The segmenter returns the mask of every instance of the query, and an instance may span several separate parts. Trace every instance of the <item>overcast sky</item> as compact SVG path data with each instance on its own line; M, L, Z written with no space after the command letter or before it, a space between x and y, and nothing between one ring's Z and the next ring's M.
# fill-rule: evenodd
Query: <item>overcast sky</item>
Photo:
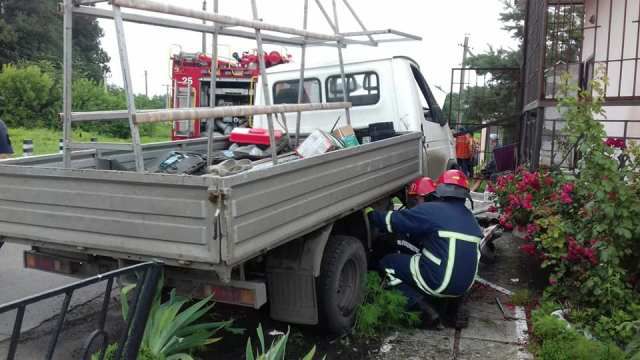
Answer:
M379 58L384 56L407 55L418 61L425 76L433 87L440 87L448 92L450 85L450 68L460 66L462 53L461 44L466 33L470 34L470 46L475 53L485 50L487 46L515 48L516 44L502 28L497 16L502 9L502 0L350 0L353 6L369 29L379 29L390 28L422 36L422 41L382 44L377 48L362 46L349 46L345 51L345 59ZM180 50L194 52L201 50L201 33L125 23L134 90L137 93L144 93L144 70L148 71L149 94L164 94L170 78L169 55ZM259 13L265 22L298 28L302 28L303 0L258 0ZM108 82L122 86L122 80L113 20L99 20L106 34L101 44L111 57L111 74ZM251 19L250 0L220 0L220 14ZM255 49L255 41L220 37L220 52L221 56L230 56L232 52ZM313 1L310 0L310 31L330 33L330 29ZM313 48L308 51L308 63L323 62L333 59L337 60L337 50L329 48ZM339 7L340 31L356 31L360 30L344 8ZM265 50L278 50L292 54L295 60L299 60L299 49L294 47L266 46ZM173 0L173 4L193 8L201 8L203 0ZM444 98L444 93L434 90L441 104ZM209 35L207 51L211 51L211 39ZM325 5L330 8L330 0L322 0ZM208 9L212 8L212 0L207 0Z

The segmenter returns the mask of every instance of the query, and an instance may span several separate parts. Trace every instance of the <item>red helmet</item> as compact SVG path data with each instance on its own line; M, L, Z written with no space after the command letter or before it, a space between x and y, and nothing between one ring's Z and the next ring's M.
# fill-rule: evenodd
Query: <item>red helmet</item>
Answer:
M462 171L453 169L444 172L438 179L438 184L447 184L456 185L464 188L469 190L469 184L468 180L466 176Z
M409 185L408 194L410 196L420 196L424 197L429 195L435 192L437 185L435 181L428 177L422 177L415 180Z
M438 185L436 191L436 195L441 198L455 198L466 199L470 197L469 190L469 183L467 178L463 172L459 170L447 170L438 178Z

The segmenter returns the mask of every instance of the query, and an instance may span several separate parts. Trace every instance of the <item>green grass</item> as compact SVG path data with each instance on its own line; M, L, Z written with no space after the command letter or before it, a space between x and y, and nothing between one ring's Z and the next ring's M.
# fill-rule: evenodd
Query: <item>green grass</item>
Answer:
M389 331L404 328L409 328L417 326L420 322L420 314L416 312L411 312L406 310L407 299L399 291L386 289L383 285L381 277L376 272L369 272L367 275L367 286L365 300L363 304L359 307L356 319L355 331L356 335L367 338L387 333Z
M59 139L62 138L62 131L43 128L38 129L12 128L9 131L14 151L14 157L22 156L22 143L24 139L32 139L34 146L34 155L50 154L58 152L59 144ZM80 130L74 130L72 140L78 142L88 142L93 138L97 138L98 142L130 143L132 139L117 138ZM170 126L166 125L158 128L154 132L154 136L141 136L142 143L162 142L170 140Z
M593 339L588 339L576 330L572 328L568 328L566 323L550 315L544 315L540 312L534 312L533 319L533 333L537 342L529 348L535 353L537 359L550 360L623 360L627 358L624 352L614 344Z
M525 306L529 304L532 300L532 295L529 289L521 289L514 292L511 298L511 302L513 305L520 306Z

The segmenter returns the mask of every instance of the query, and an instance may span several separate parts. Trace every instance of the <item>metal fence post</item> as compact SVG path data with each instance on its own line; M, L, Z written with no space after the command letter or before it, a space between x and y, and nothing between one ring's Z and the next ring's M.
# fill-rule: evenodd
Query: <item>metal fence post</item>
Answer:
M125 359L137 360L137 355L140 348L149 314L153 303L159 280L161 271L161 265L153 263L148 269L143 284L134 316L132 324L131 330L124 354Z

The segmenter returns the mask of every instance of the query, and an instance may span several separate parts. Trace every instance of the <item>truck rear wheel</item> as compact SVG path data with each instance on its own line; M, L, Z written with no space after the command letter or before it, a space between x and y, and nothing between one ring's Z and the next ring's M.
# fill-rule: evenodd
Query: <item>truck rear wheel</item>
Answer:
M354 323L358 307L362 302L366 283L367 261L365 249L360 241L354 237L344 236L332 236L327 243L323 256L320 275L318 279L318 294L319 316L323 325L329 330L335 333L341 334L348 332Z

